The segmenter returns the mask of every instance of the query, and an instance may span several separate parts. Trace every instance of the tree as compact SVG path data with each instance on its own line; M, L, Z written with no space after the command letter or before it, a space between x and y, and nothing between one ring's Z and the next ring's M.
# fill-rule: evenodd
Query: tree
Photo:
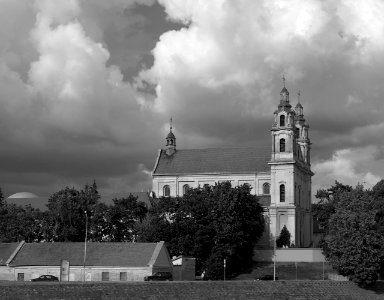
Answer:
M376 211L374 198L371 192L364 190L362 186L358 186L350 191L344 191L339 194L339 198L334 211L329 220L329 228L328 233L325 238L325 254L327 259L336 270L342 275L346 276L351 280L362 286L368 286L374 284L377 279L377 275L380 269L380 264L383 259L384 241L384 236L377 231L375 219Z
M98 193L96 184L95 182L90 186L86 184L84 190L78 191L74 188L67 187L51 195L48 201L49 218L46 220L51 226L51 241L68 241L77 242L84 241L85 233L86 217L92 219L94 209L97 204L100 197Z
M341 194L345 192L349 192L352 190L352 186L342 184L336 180L334 185L327 189L319 189L315 196L320 201L317 203L312 205L312 210L314 218L317 218L320 226L324 228L326 233L328 232L328 223L331 216L335 212L335 208L339 200Z
M4 198L3 193L1 187L0 189L0 209L4 204Z
M108 240L112 242L129 242L134 241L134 224L139 221L143 220L147 212L147 208L144 202L137 202L138 197L134 197L131 193L127 198L113 199L113 205L109 207L106 215L109 226L109 236Z
M198 271L206 270L207 276L212 279L223 279L223 258L227 259L227 275L231 276L248 267L252 264L253 248L256 241L262 236L264 229L263 209L258 202L256 196L250 194L250 187L246 185L232 188L229 182L216 184L212 187L189 189L182 198L165 198L159 199L150 212L152 216L149 221L159 227L155 228L148 223L144 226L140 226L137 232L139 241L144 236L153 236L165 240L171 255L188 255L196 258ZM146 234L149 230L150 234Z
M279 236L276 241L276 246L279 247L285 247L283 246L289 247L290 245L290 241L291 235L286 226L287 225L284 225Z

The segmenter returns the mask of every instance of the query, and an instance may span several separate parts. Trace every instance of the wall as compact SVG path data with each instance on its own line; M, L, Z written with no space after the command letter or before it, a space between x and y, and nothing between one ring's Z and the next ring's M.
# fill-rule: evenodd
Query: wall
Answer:
M129 267L89 267L85 266L85 281L102 281L102 272L109 272L109 281L120 281L120 272L126 272L126 281L144 281L144 277L152 274L152 268L148 267L129 268ZM24 273L24 281L29 281L30 279L39 277L41 275L47 274L56 276L60 279L60 266L31 266L27 267L15 267L12 272L13 276L10 280L17 280L17 273ZM70 266L69 271L69 281L84 281L84 271L83 267L79 266Z
M241 185L245 183L249 184L252 188L251 193L260 195L262 192L262 185L266 182L270 183L270 173L253 173L248 174L221 174L199 175L173 176L153 176L153 190L158 198L159 197L163 196L163 189L164 185L170 185L170 193L172 197L179 196L183 196L183 187L186 183L192 188L202 187L206 184L213 185L217 182L226 181L231 181L232 186L236 186Z
M288 248L286 249L276 249L276 261L279 262L325 262L325 259L320 248ZM273 256L274 250L272 249L265 250L263 249L255 249L254 251L253 260L260 262L273 262Z
M7 266L0 266L0 280L14 280L14 274L13 269Z
M173 280L178 281L191 281L195 280L195 258L187 257L181 257L176 260L173 261Z

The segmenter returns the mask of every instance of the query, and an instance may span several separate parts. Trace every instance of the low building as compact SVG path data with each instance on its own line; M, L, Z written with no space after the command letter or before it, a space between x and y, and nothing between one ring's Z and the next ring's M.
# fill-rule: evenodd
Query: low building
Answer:
M6 279L11 280L27 281L45 274L57 276L62 281L144 281L144 276L151 275L158 271L165 271L172 272L172 264L167 250L163 242L155 243L87 243L86 248L84 243L25 243L23 242L18 245L17 250L8 258L6 267L9 268L7 272L13 274ZM2 249L1 243L0 250Z
M178 281L191 281L195 280L195 268L196 262L195 258L183 256L177 256L179 257L175 257L172 259L173 269L173 280Z
M0 280L14 280L14 273L13 268L10 267L9 264L12 259L18 251L23 244L24 242L20 243L0 243Z

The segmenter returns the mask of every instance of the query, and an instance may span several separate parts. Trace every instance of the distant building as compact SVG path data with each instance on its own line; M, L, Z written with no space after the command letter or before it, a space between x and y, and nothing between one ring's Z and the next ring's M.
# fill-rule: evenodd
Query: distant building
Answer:
M84 264L85 243L20 243L0 244L0 280L11 280L26 281L47 274L56 276L63 281L143 281L145 276L150 275L158 271L163 271L172 272L172 263L170 259L168 251L163 242L155 243L87 243L86 255Z
M172 258L173 270L173 280L178 281L192 281L196 279L195 274L196 262L195 258L191 257L181 256L177 256L179 257L174 257Z
M266 230L260 245L273 246L273 236L278 235L285 224L292 235L291 241L298 247L309 247L312 243L311 186L311 176L310 153L311 143L308 135L309 126L304 117L303 108L299 101L293 110L289 100L289 93L284 84L277 109L274 113L274 118L271 130L271 145L260 144L253 148L234 148L192 149L180 150L176 148L176 138L172 130L172 123L166 139L166 148L160 150L152 173L152 189L157 197L169 197L182 196L190 188L202 187L206 185L213 185L218 182L227 181L231 182L232 186L247 184L252 187L252 192L260 198L265 210L265 215L267 223Z

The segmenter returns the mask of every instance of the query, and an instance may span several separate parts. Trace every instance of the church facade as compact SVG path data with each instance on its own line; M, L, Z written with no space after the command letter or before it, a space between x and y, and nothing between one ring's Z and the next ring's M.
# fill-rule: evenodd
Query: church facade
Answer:
M176 138L172 131L172 125L166 139L166 148L160 150L152 173L152 189L156 197L169 197L182 196L190 188L202 187L206 185L213 185L218 182L227 181L231 182L232 186L247 184L252 187L252 193L258 196L260 204L264 207L264 214L267 226L259 245L268 247L273 246L275 236L279 235L282 228L285 224L291 234L291 241L297 247L310 247L312 242L311 185L312 172L310 162L310 151L309 126L304 117L302 105L298 102L294 109L290 103L288 91L285 86L280 93L280 101L274 115L274 119L271 131L271 145L261 145L251 148L228 148L188 149L182 150L176 149Z

